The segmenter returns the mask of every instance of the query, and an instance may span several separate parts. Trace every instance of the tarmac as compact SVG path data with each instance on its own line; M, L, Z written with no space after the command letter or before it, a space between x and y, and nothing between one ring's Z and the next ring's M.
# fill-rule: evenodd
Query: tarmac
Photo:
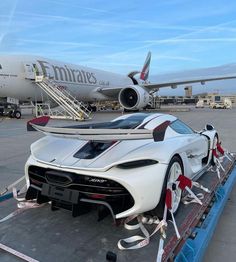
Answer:
M60 262L69 261L84 261L88 262L105 261L106 252L111 251L116 252L118 257L117 261L155 261L158 248L158 239L153 237L149 245L141 249L133 251L117 251L116 245L118 240L129 236L128 233L122 226L118 227L114 226L111 217L107 217L103 220L97 223L97 213L93 211L85 215L73 219L69 212L62 210L51 212L49 204L37 209L28 210L12 219L0 224L0 243L7 245L42 262L56 261ZM14 119L0 118L0 189L13 182L24 174L24 165L30 153L30 144L43 136L39 132L26 132L26 123L33 116L23 114L22 119L18 120ZM206 123L212 124L218 131L222 145L230 151L235 152L236 148L235 130L236 124L236 107L230 110L202 108L202 109L181 110L175 111L171 108L166 110L166 113L170 113L178 117L194 129L199 130L203 129ZM205 262L212 261L217 262L225 260L231 261L235 261L236 251L235 247L236 243L236 187L234 187L217 227L203 260ZM0 204L0 219L16 209L16 200L8 200ZM93 121L97 122L109 120L121 115L121 112L101 112L94 114ZM4 262L21 261L14 257L0 251L0 261ZM52 120L50 125L70 125L72 122L64 121Z

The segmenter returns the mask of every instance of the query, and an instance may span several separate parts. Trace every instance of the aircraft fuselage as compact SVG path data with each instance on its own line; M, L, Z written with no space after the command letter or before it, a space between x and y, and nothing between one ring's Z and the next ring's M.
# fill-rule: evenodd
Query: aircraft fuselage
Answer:
M35 75L43 75L53 80L62 88L66 89L79 100L86 101L113 100L110 98L99 92L99 89L122 87L132 84L132 80L128 77L113 73L77 65L60 62L58 61L35 56L13 55L0 56L0 97L12 97L17 98L22 101L41 101L43 91L34 83Z

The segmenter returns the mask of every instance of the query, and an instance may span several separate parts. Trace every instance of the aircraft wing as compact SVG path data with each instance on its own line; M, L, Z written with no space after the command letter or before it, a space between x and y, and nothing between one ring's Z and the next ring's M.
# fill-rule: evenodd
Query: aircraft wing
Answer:
M143 87L144 87L148 89L157 89L167 87L177 88L178 85L182 85L189 84L198 83L205 84L205 82L221 80L232 79L236 79L236 74L234 75L227 75L217 76L207 77L203 77L188 79L174 79L169 81L165 81L157 83L146 83L139 85Z
M205 84L205 82L221 80L234 79L236 79L236 64L227 64L229 65L225 65L214 67L204 68L191 70L181 71L178 72L159 75L160 76L156 75L153 79L152 83L144 83L140 85L148 89L157 89L165 87L170 87L175 88L179 85L183 85L197 83Z
M230 64L228 65L222 65L222 66L206 68L190 70L176 72L174 73L163 74L157 75L152 77L152 82L147 82L139 83L139 86L143 87L148 90L157 89L167 87L177 88L180 85L192 84L196 83L205 84L205 82L232 79L236 79L236 64ZM112 97L117 97L121 89L125 87L110 87L108 88L101 88L97 91L107 96ZM133 74L137 74L136 70Z

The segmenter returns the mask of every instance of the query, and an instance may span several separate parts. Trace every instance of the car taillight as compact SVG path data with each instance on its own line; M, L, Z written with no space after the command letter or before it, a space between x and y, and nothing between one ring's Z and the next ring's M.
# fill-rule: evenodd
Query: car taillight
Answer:
M94 194L90 195L92 197L90 198L99 199L106 199L106 196L101 194Z

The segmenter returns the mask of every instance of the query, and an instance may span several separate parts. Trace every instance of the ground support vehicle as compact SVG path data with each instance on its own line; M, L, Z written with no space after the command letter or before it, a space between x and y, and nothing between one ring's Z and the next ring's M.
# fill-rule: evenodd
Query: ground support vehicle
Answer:
M218 101L213 102L210 104L210 108L217 109L232 109L232 101L230 99L226 98L225 99Z
M18 105L10 103L4 102L0 102L0 116L7 116L11 118L15 118L20 119L21 117L21 110Z
M195 107L198 108L204 108L204 100L200 100L196 103Z

